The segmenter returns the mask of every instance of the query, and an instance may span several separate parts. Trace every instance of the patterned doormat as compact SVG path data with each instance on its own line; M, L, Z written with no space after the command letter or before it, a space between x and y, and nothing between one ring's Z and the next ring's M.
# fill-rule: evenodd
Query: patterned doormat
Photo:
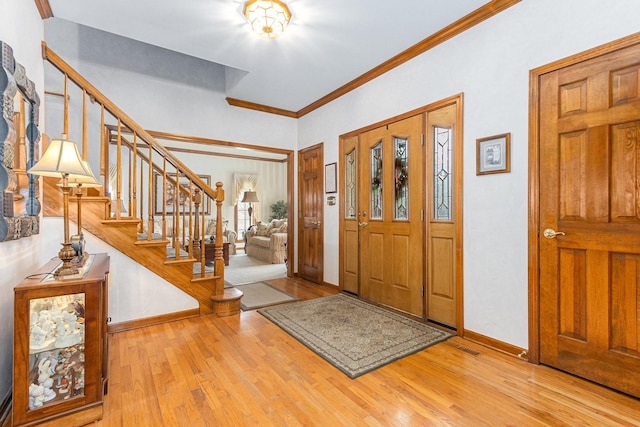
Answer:
M235 285L235 287L243 292L243 295L240 301L242 310L245 311L274 305L292 301L296 301L299 299L274 287L265 282L258 282L242 285Z
M355 378L408 355L412 354L451 337L449 333L345 295L340 294L332 296L305 301L259 310L261 314L283 329L351 378Z

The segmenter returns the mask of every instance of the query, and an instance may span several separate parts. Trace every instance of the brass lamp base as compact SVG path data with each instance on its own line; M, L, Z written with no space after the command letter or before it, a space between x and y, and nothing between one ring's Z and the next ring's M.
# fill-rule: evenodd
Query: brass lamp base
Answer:
M62 243L62 249L58 252L58 257L63 261L63 265L57 269L54 273L54 278L60 278L66 276L78 274L79 270L70 263L76 255L76 251L75 250L70 243Z

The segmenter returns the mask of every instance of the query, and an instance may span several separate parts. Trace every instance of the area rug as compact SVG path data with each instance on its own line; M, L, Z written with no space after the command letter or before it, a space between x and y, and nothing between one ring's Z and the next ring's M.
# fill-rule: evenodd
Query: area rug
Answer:
M235 285L235 287L243 292L243 295L240 301L241 303L241 309L244 311L256 309L283 303L286 302L297 301L297 298L274 287L264 282L258 282L242 285Z
M451 334L348 296L340 294L331 296L258 310L261 314L283 329L351 378L355 378L449 338Z

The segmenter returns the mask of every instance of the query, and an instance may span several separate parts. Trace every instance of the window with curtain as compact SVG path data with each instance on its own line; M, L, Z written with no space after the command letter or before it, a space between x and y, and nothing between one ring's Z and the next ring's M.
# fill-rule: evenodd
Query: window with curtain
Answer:
M243 203L242 201L245 191L257 191L258 175L246 174L234 174L234 194L230 199L235 206L235 228L238 238L244 238L244 232L250 227L250 220L248 210L250 203ZM259 203L253 203L253 213L254 219L258 213L259 215Z
M240 195L236 201L235 213L236 221L236 232L238 237L243 238L244 236L244 232L249 229L250 224L250 220L248 210L250 203L245 203L241 201L244 195L244 190Z

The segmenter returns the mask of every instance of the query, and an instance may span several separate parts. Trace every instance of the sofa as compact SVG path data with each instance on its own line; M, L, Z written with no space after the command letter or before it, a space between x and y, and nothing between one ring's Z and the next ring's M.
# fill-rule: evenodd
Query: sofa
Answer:
M284 263L287 258L287 223L285 219L280 220L273 220L267 223L260 222L245 233L245 251L247 255L272 264L277 264Z

